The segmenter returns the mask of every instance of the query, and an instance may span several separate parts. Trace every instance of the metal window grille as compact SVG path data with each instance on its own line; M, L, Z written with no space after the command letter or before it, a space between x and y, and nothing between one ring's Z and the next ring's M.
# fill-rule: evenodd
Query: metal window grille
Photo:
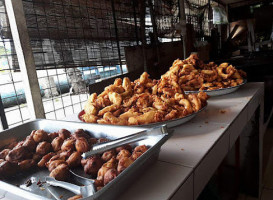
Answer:
M177 0L156 0L158 1L154 1L154 13L155 11L157 29L159 38L169 38L173 39L176 38L180 38L180 36L175 33L176 27L175 27L179 22L179 1Z
M167 42L180 40L180 36L176 33L176 26L179 22L179 15L180 17L179 8L179 0L153 0L154 9L154 13L156 20L157 31L159 39L162 42L166 41ZM185 0L185 6L186 22L193 25L194 30L197 34L196 35L197 38L201 38L205 36L210 36L209 19L208 15L209 9L209 0ZM153 32L152 23L151 19L149 6L147 4L146 15L146 31L147 41L150 42L149 32Z
M87 99L86 85L94 83L127 72L124 47L137 45L141 44L140 21L140 1L136 0L28 0L22 0L29 36L38 76L41 93L45 110L46 118L55 119L60 119L70 114L79 112L83 108L83 104ZM25 102L24 91L17 59L5 9L4 0L0 0L1 29L0 52L0 62L6 63L0 67L0 89L2 96L2 101L7 108L6 102L13 100L14 106L4 109L10 126L30 120ZM179 21L179 0L152 0L154 14L157 33L161 42L169 40L173 41L181 39L174 35L175 26ZM191 0L187 0L186 7L187 22L193 24L195 31L209 35L206 8L203 12L205 23L200 24L200 12L209 0L196 0L193 4ZM145 29L148 44L151 43L149 33L154 33L149 4L148 0L146 2ZM3 94L7 87L14 92L9 96ZM8 115L17 116L16 120Z
M185 9L186 19L187 23L192 24L194 29L197 34L196 36L197 38L201 38L205 36L210 36L209 21L208 13L209 11L209 0L185 0Z
M7 33L10 34L10 29L4 2L4 0L0 0L0 17L1 21L0 28L0 102L0 109L4 110L5 115L1 116L3 122L3 118L6 118L7 123L3 124L3 127L6 128L12 127L27 121L29 120L29 113L27 105L25 102L24 87L23 89L22 84L21 73L13 71L13 66L18 66L18 62L14 47L13 41L11 38L7 38Z
M82 108L83 104L87 99L87 91L85 85L90 84L127 72L125 57L124 47L138 44L139 38L139 15L135 5L136 1L127 0L125 1L115 1L97 0L93 1L85 0L57 0L53 1L31 0L23 0L23 4L26 17L28 30L30 38L42 94L46 96L43 99L45 110L46 118L55 119L60 119L70 114L79 112ZM75 91L76 95L70 95L76 88L73 87L73 79L75 82L75 78L83 82L79 91Z

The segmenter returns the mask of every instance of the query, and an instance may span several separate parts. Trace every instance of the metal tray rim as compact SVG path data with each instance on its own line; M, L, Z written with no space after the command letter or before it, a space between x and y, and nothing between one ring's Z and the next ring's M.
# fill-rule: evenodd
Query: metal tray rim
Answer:
M13 194L17 196L21 196L23 195L19 195L15 193L15 192L19 190L22 194L27 195L22 198L26 199L24 198L30 198L31 196L32 200L42 200L40 199L47 200L52 200L48 198L43 196L38 195L34 193L32 193L29 191L23 189L14 185L7 183L1 180L0 181L0 188L3 189L3 190Z
M200 90L196 91L192 91L188 90L190 91L185 91L186 94L195 93L203 92L208 93L208 96L210 92L214 92L221 91L229 90L237 88L239 88L245 84L247 83L247 79L244 79L243 83L239 85L226 88L222 88L213 90L208 90L198 91Z
M126 127L143 128L149 128L162 125L165 124L167 125L167 127L171 128L173 126L168 126L168 123L176 122L177 121L182 120L186 120L187 123L187 119L195 116L199 113L201 112L207 107L208 103L205 106L196 112L190 114L185 116L185 117L173 119L171 120L159 122L147 124L139 125L127 125L129 126L123 125L116 125L108 124L104 124L102 125L109 126L122 127ZM85 110L82 110L78 115L78 119L80 119L82 123L89 124L98 124L96 123L88 123L83 121L80 117L80 114Z

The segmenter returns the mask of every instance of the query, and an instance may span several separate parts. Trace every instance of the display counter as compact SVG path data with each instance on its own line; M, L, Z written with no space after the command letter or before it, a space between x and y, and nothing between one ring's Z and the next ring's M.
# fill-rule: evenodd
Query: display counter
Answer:
M258 178L257 196L260 194L262 184L262 173L260 169L262 169L262 147L263 135L268 122L263 123L264 97L264 83L247 83L237 91L231 94L210 98L208 101L208 105L203 112L186 124L172 128L174 131L168 141L163 145L157 162L147 170L136 180L132 180L132 184L119 199L130 200L136 199L149 200L154 199L158 200L163 199L179 199L188 200L197 199L200 194L223 160L234 145L236 141L247 125L252 119L255 114L255 120L258 124L258 137L257 146L259 158L257 162L258 167L256 171L250 172ZM10 195L0 190L0 199L16 199L16 197ZM68 121L80 121L75 113L74 115L64 118Z

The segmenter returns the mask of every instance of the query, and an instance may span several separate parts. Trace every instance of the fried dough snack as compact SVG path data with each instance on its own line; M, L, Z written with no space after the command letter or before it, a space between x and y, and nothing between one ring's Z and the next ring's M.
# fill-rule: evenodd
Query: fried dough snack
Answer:
M165 121L183 117L199 110L206 105L207 95L201 93L202 99L197 94L185 95L181 86L180 82L184 84L188 79L193 81L191 84L196 84L196 79L193 79L198 75L198 71L191 65L185 65L182 69L180 66L183 61L176 60L168 72L162 76L160 80L154 80L150 79L148 73L144 72L140 77L140 78L132 82L126 76L123 80L119 78L115 80L114 84L107 87L105 89L102 93L98 95L95 93L91 94L84 108L85 113L81 116L84 121L88 123L110 124L119 125L138 125L147 124ZM198 85L197 89L201 87L203 83L203 79L198 80ZM182 80L180 74L185 73L187 77Z
M200 60L196 54L192 54L191 56L184 60L178 60L180 59L175 60L172 66L167 73L162 76L163 77L167 76L171 79L175 79L178 78L178 82L182 89L186 91L195 91L214 90L224 88L233 87L239 85L243 83L244 78L246 78L246 74L243 70L238 70L233 66L227 63L223 63L218 66L218 65L212 62L205 64ZM178 77L176 76L178 73Z

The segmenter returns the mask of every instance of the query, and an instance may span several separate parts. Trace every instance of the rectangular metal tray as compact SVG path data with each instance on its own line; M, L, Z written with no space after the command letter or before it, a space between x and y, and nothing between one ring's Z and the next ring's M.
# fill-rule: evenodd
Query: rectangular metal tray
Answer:
M8 144L11 140L17 139L18 141L23 139L30 134L32 130L42 129L48 132L54 132L64 128L72 132L77 129L81 128L89 132L93 136L97 138L104 137L111 139L115 139L141 131L146 130L145 128L113 126L109 125L90 124L79 122L58 121L52 120L39 119L39 120L32 121L4 131L0 132L0 148ZM129 167L103 188L92 196L84 199L114 199L118 196L141 175L142 171L144 170L157 160L160 149L162 145L168 138L168 136L152 136L147 139L135 143L132 145L146 145L150 148ZM35 182L27 188L24 183L29 179L35 180L35 179L43 181L45 176L50 175L47 169L42 170L38 169L30 172L20 173L8 180L0 180L0 188L5 190L15 195L20 196L23 198L34 200L35 199L54 199L53 197L46 188L46 184L43 185L44 190L40 189ZM53 188L64 200L74 195L74 194L66 190L59 188Z

